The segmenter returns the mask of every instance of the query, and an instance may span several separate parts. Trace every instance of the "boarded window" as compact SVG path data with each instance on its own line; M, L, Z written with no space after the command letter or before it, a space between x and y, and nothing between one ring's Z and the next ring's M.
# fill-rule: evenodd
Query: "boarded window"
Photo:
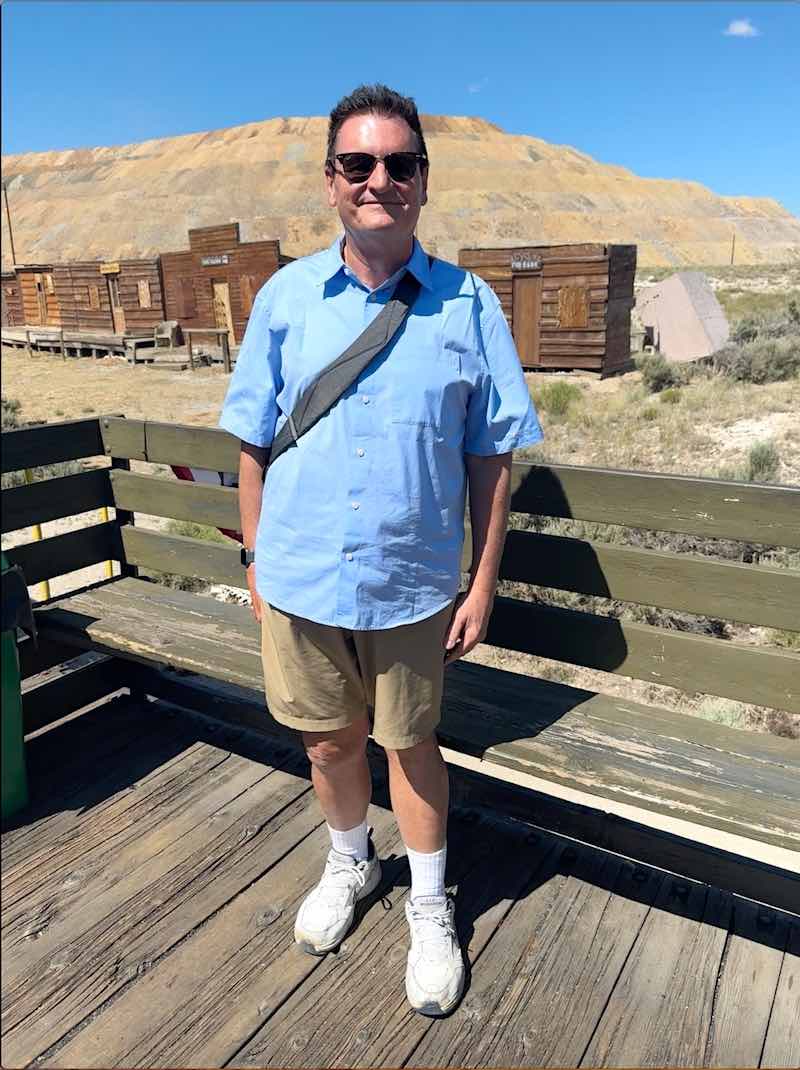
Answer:
M184 278L177 281L177 315L179 319L190 319L196 316L197 312L196 296L192 280Z
M46 274L44 277L46 293L50 294L54 294L55 290L53 277L52 274Z
M589 290L585 287L577 287L563 286L559 291L559 328L588 328L589 312Z
M89 288L89 307L93 309L100 309L100 299L99 288L95 285L91 285Z
M143 309L149 309L152 307L150 286L149 281L145 279L138 280L138 293L139 307Z

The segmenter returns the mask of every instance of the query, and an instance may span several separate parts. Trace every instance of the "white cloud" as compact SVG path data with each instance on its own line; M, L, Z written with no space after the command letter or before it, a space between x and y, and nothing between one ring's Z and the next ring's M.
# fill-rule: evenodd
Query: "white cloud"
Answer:
M489 80L488 77L484 77L476 82L470 83L467 87L467 93L474 94L480 92L487 85Z
M739 37L753 37L761 35L757 28L753 26L749 19L740 19L732 20L724 32L725 35Z

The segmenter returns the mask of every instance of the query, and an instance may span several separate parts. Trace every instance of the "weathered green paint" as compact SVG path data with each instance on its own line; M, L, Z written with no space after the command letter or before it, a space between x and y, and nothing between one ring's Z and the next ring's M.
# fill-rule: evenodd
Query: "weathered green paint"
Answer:
M246 577L240 561L240 549L216 543L180 536L165 536L133 526L122 528L122 539L127 562L138 566L242 587L246 587Z
M507 533L499 578L547 587L775 628L800 631L800 571L718 560L708 557L648 550L514 530Z
M757 484L641 472L631 472L561 465L543 466L512 462L511 511L703 536L743 540L756 543L800 548L800 487Z
M115 505L126 510L236 530L240 527L238 489L137 474L116 470L111 473Z

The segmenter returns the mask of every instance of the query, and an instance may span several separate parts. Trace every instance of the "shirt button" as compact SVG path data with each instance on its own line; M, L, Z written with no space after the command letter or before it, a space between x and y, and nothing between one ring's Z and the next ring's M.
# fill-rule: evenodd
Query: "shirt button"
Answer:
M353 554L349 552L346 554L346 558L349 562L353 560Z
M360 504L359 502L355 501L354 500L351 504L353 509L356 510L359 508Z
M362 458L365 454L365 452L363 448L359 448L358 450L357 448L357 455Z
M362 396L362 400L364 405L369 404L369 397L365 396Z

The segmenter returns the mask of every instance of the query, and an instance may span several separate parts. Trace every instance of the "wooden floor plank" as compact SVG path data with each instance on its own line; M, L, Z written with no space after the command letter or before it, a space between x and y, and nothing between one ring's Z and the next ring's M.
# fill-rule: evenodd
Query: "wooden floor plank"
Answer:
M304 953L293 942L294 918L300 902L320 876L330 842L321 812L311 805L272 838L283 839L284 855L276 865L230 902L211 921L123 994L110 1009L85 1026L66 1046L48 1060L48 1066L81 1067L220 1066L245 1043L262 1021L268 1018L297 985L318 969L324 960ZM400 846L392 813L373 806L368 817L375 830L376 849L384 856ZM360 907L358 933L369 915L384 916L378 893ZM314 828L307 823L312 812L317 820Z
M25 752L30 804L6 824L3 831L2 872L38 848L40 838L44 841L72 812L95 804L109 791L109 782L98 783L98 769L102 781L113 780L114 772L120 768L118 758L131 750L131 741L140 738L145 749L162 731L156 717L148 718L146 708L121 697L61 724L52 726L44 734L26 739Z
M725 949L714 998L714 1008L703 1065L714 1067L758 1067L772 1008L772 996L776 991L791 924L789 916L734 897L731 929Z
M224 816L217 813L274 771L205 744L199 744L199 759L192 767L193 780L183 779L181 795L160 804L156 801L141 821L134 818L133 835L113 852L104 852L101 839L98 851L60 882L49 878L44 882L40 902L30 905L27 900L23 903L21 920L17 921L11 908L3 910L8 916L3 933L4 947L3 986L32 969L43 959L62 961L87 930L109 916L139 888L147 886L186 855L208 832L209 825L217 831ZM266 787L278 790L276 781Z
M157 856L152 863L157 872L152 882L142 886L143 871L137 872L137 889L57 954L57 965L64 968L53 970L53 957L41 958L22 980L6 987L4 1009L4 1051L10 1063L36 1058L157 960L242 890L274 865L281 856L320 822L317 809L308 808L309 785L298 777L276 771L224 806L222 820L195 831L181 857Z
M406 878L387 895L393 909L370 926L363 926L347 943L346 956L327 956L322 965L230 1060L230 1066L331 1066L398 1065L414 1050L431 1021L414 1013L406 1001L404 981L409 936L404 907L407 891ZM526 835L485 818L473 823L451 818L448 837L448 885L458 885L456 908L461 941L469 956L478 955L531 875L554 850L554 840L537 836L535 843L525 843ZM486 880L490 865L493 880Z
M607 1006L579 1066L658 1066L693 1067L702 1065L710 1026L714 992L730 920L732 896L719 890L669 877L662 884L654 906L646 918L608 1002Z
M88 884L94 873L102 871L110 858L138 840L203 791L213 779L214 770L226 761L228 754L216 748L176 736L177 754L142 778L119 790L92 813L91 821L74 823L56 837L51 845L44 841L37 852L7 870L4 876L3 931L7 939L19 926L21 917L37 910L43 902L53 906L60 890L70 890ZM43 872L48 876L46 882L41 881Z
M760 1065L764 1067L797 1068L800 1064L800 919L795 919L792 926L786 951L784 955Z

